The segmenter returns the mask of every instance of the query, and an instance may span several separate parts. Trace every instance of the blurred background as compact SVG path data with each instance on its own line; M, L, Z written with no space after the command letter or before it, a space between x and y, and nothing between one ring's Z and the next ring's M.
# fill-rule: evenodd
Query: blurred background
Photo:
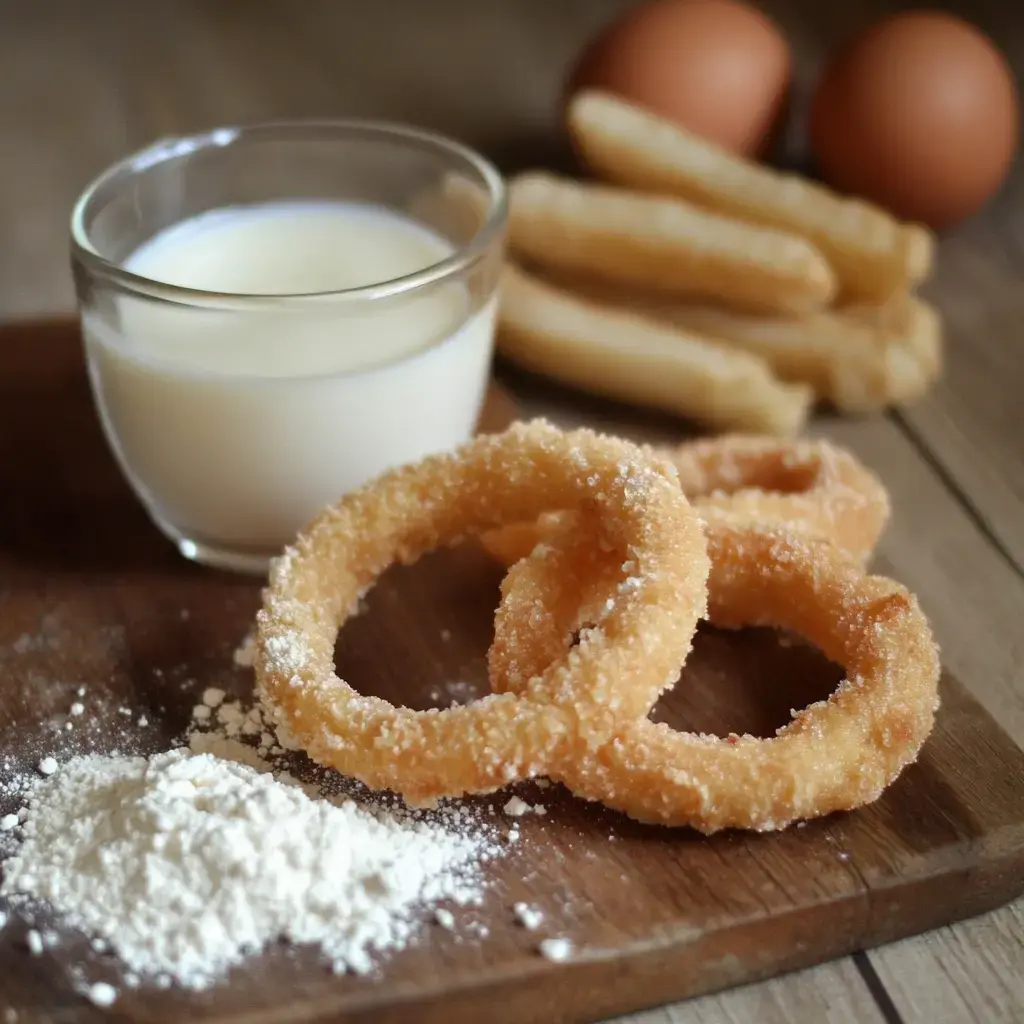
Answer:
M567 158L559 107L567 74L588 40L632 4L625 0L279 0L0 0L0 316L13 318L74 309L67 264L67 221L73 200L91 177L122 155L162 135L195 131L216 125L276 118L363 116L411 121L457 136L479 147L509 169L532 162L560 166ZM782 161L806 166L806 102L824 56L836 43L889 11L921 6L868 0L772 0L759 4L784 31L793 51L794 88L780 146ZM1024 65L1024 6L1014 0L963 0L927 6L959 13L992 36L1017 71ZM995 231L1004 250L1020 244L1019 178L1013 176L984 216L958 226L958 234Z

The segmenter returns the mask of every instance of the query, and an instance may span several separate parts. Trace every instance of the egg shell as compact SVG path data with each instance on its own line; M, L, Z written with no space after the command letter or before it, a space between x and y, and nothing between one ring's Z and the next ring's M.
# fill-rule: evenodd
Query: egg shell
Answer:
M588 87L607 90L674 121L729 150L748 156L761 154L769 144L784 107L790 76L790 52L784 38L771 20L753 6L732 0L656 0L635 5L609 26L587 47L569 80L569 93Z
M922 11L895 15L874 24L844 47L826 67L812 104L810 139L821 176L837 189L876 201L901 217L943 228L975 212L1004 180L1018 143L1020 110L1016 85L1004 58L988 38L967 22L948 14Z

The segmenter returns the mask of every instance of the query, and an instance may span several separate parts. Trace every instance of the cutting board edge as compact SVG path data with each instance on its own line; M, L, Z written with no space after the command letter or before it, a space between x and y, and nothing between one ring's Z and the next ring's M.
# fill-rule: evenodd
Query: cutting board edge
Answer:
M1024 878L1018 877L1004 889L960 905L950 914L938 919L909 919L880 942L864 940L870 918L869 895L862 890L828 904L797 908L784 914L737 922L696 936L689 942L670 943L636 952L580 959L566 964L550 965L538 960L537 969L474 985L408 994L383 1006L368 995L364 1006L353 1006L353 1000L341 998L292 1013L291 1024L328 1024L335 1021L358 1024L448 1024L454 1021L477 1021L486 1007L488 1024L519 1024L532 1019L545 1024L587 1024L642 1011L795 972L989 912L1024 894ZM821 929L812 920L800 947L795 944L785 956L768 958L753 969L749 960L716 951L715 946L729 947L737 934L748 938L761 927L766 933L819 912L842 909L851 908L865 922L861 928L823 945ZM262 1024L262 1018L242 1015L219 1018L217 1024ZM710 947L697 962L678 963L678 957L702 946ZM645 998L639 1002L629 980L639 973L644 979ZM536 1012L541 997L550 992L543 1000L550 1010L545 1017L523 1015ZM572 991L573 1010L567 1010L562 996L567 989ZM622 990L609 982L609 971L622 977ZM765 949L778 948L766 942Z

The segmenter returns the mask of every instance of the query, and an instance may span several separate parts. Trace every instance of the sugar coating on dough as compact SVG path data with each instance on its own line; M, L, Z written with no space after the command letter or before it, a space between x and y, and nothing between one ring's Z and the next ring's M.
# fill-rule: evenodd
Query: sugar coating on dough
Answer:
M625 716L642 712L666 688L689 651L697 621L705 614L708 562L701 524L678 485L674 466L629 442L584 430L564 432L540 420L476 439L454 453L435 456L388 473L324 511L273 566L257 624L256 676L259 695L273 717L315 761L353 776L369 786L394 790L411 803L426 804L440 797L492 791L519 779L543 775L583 754L597 736L610 737ZM529 695L493 694L468 705L422 711L396 707L379 698L362 696L335 674L333 656L336 633L377 577L392 563L410 563L433 548L506 523L533 519L550 507L575 509L592 517L606 547L630 562L637 585L624 588L601 628L544 669L542 686L559 696L561 704Z
M859 559L869 559L890 517L889 493L875 475L850 453L828 442L817 440L788 441L770 437L732 434L653 450L657 456L669 460L675 466L681 488L701 516L723 518L734 525L749 523L785 523L827 538ZM566 513L547 512L533 522L516 524L486 533L481 539L489 551L507 566L528 555L540 540L554 536L570 520Z
M772 738L684 733L640 715L625 723L611 740L595 742L588 754L553 775L578 796L599 801L642 821L691 826L708 833L730 827L774 831L794 821L871 803L915 759L932 728L938 704L939 652L915 597L892 580L866 574L857 561L828 542L782 525L733 526L711 519L707 528L712 567L708 582L710 622L725 627L770 626L798 631L847 672L830 698L793 713L793 719ZM542 688L536 673L564 647L566 636L583 622L600 621L606 597L619 587L620 568L596 551L582 530L566 531L511 567L503 583L489 663L493 685L512 691ZM565 699L551 691L553 703Z

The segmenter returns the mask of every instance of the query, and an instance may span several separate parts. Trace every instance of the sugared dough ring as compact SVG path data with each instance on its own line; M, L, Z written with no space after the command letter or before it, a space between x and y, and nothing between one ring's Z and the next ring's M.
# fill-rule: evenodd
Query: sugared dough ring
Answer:
M826 441L781 441L771 438L735 435L697 441L674 449L657 452L675 464L683 491L702 512L726 516L736 523L788 522L826 538L861 561L866 561L872 554L891 513L888 494L876 476L848 452Z
M787 522L828 538L861 561L869 559L891 513L887 493L878 478L849 453L825 441L787 441L758 436L726 435L654 451L677 466L681 487L700 514L727 518L737 526L753 522ZM487 533L481 539L491 554L507 566L524 557L566 516L549 512L534 523L521 523Z
M631 715L646 713L687 655L697 622L705 613L708 563L701 524L680 491L671 465L653 460L633 444L582 430L567 434L539 421L474 440L453 455L442 455L390 472L321 513L274 565L257 622L256 678L261 699L313 759L377 788L391 788L413 803L497 789L517 779L550 772L562 758L580 756L579 736L592 743ZM611 612L605 633L546 664L535 686L560 697L560 705L512 695L493 695L460 708L416 711L359 694L334 673L333 656L338 628L355 612L360 597L390 563L410 563L434 547L507 522L533 519L551 506L584 511L610 549L629 551L637 582Z
M713 519L708 523L710 620L719 626L770 625L797 631L846 669L846 678L829 699L802 710L772 738L719 737L680 732L642 716L628 722L612 740L553 775L580 797L599 801L642 821L690 826L707 833L730 827L773 831L794 821L872 803L916 755L931 730L937 705L938 655L927 623L913 596L891 580L865 574L856 562L826 542L780 527L733 528ZM503 584L490 657L491 680L498 690L527 688L536 695L535 674L564 650L572 631L588 621L598 625L580 630L583 641L606 627L601 615L610 597L621 591L621 570L596 549L587 531L574 531L540 547L511 568ZM529 634L518 630L528 620Z

